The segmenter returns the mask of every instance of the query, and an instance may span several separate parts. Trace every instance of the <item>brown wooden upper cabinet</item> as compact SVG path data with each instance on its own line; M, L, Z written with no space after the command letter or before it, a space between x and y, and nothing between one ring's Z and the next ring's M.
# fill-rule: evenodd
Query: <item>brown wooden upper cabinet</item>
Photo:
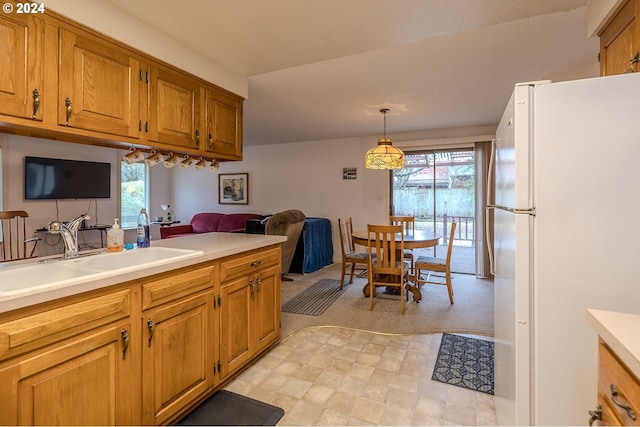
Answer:
M599 33L600 41L600 67L602 76L627 73L640 71L640 27L638 23L638 15L640 11L640 0L626 0Z
M55 139L121 148L129 144L221 160L242 160L242 98L215 85L47 10L42 14L5 14L0 16L0 57L3 61L0 70L0 128L4 131Z
M42 120L41 100L44 94L43 83L43 60L42 56L44 31L44 22L40 19L28 14L1 14L0 19L0 58L2 58L2 70L0 74L0 114L29 119Z
M149 140L198 150L201 137L200 122L200 115L203 89L201 84L196 80L182 74L176 73L166 69L155 66L150 68L149 87Z
M242 154L242 100L211 89L206 90L206 139L203 145L204 150L208 152L227 154L231 156L237 156L241 158Z
M137 138L139 136L140 104L139 100L140 68L139 60L111 45L106 44L87 36L74 33L64 29L60 30L58 124L60 125L117 135Z

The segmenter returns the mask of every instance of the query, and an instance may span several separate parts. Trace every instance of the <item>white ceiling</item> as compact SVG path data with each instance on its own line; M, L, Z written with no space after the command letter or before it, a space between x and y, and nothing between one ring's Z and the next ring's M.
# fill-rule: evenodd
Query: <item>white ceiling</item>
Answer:
M471 126L496 125L515 83L546 79L556 81L596 76L598 72L597 54L599 46L597 38L587 39L586 0L200 0L109 0L114 4L230 69L249 77L249 95L244 108L244 144L249 145L307 141L382 134L382 107L390 108L386 127L390 135L403 132Z

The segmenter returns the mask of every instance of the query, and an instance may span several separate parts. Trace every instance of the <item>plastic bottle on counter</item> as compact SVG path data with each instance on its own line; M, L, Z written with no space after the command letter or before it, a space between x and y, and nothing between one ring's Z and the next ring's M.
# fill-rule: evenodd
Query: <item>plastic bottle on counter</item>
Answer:
M150 246L150 227L149 218L146 209L142 208L138 217L137 234L137 246L140 248L145 248Z
M124 231L120 227L118 218L114 218L114 223L112 227L108 230L107 235L107 252L119 252L123 250L124 244Z

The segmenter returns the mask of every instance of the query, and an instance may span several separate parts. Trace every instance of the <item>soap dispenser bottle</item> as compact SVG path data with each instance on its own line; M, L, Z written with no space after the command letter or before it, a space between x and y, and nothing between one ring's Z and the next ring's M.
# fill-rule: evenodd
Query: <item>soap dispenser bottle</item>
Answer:
M114 218L114 223L112 227L108 230L107 235L107 252L119 252L123 250L124 242L124 231L120 227L118 218Z

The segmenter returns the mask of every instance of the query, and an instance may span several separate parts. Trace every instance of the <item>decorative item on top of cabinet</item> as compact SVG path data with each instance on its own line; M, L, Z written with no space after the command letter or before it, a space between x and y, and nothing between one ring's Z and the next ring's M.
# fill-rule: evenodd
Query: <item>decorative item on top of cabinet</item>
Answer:
M44 95L43 82L43 56L44 22L36 16L29 14L4 14L0 15L0 33L2 37L2 43L0 43L0 58L2 58L2 71L0 75L0 114L42 121L42 110L39 108Z
M640 71L640 67L638 63L640 60L640 25L638 22L638 16L640 13L640 0L626 0L606 25L598 34L600 38L600 71L602 76L627 73Z
M140 61L127 52L87 34L61 29L59 49L59 103L58 124L93 131L135 138L139 138L140 104Z

